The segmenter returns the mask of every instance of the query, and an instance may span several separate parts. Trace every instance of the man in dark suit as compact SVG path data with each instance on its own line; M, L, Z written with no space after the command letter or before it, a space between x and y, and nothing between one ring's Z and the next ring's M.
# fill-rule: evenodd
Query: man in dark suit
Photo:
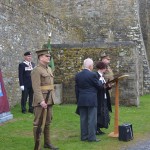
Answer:
M31 72L33 69L35 65L32 61L31 63L32 56L31 55L31 51L30 53L29 51L24 53L24 60L23 62L19 64L18 70L19 78L20 89L22 90L21 105L22 113L26 113L26 104L28 96L29 96L29 110L27 110L31 113L33 113L32 100L33 102L33 92L31 80Z
M97 90L100 90L102 87L102 85L100 84L98 79L95 73L93 71L92 73L93 67L93 60L89 58L87 58L86 60L85 58L83 65L84 69L79 73L76 75L75 80L75 89L77 101L77 105L79 110L80 118L81 136L81 141L85 141L87 140L90 142L96 142L101 141L96 139L96 135L97 117Z

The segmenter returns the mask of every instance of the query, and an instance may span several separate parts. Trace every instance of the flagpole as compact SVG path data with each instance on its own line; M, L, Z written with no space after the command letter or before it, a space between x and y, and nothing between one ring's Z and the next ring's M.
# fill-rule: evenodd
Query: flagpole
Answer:
M54 61L52 54L51 43L51 37L52 33L50 31L48 40L47 44L48 50L49 50L51 55L51 59L49 65L51 68L53 72L55 70Z

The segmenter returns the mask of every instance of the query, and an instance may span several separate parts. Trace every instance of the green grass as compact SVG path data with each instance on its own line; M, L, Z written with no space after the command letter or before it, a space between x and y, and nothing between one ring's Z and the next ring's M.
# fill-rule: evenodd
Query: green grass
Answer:
M113 108L113 112L111 115L111 123L108 129L102 130L107 133L102 136L96 136L101 139L101 142L96 143L80 142L80 129L79 116L75 114L76 105L55 105L53 108L53 120L51 126L51 139L53 144L58 146L62 150L109 150L107 149L114 150L119 150L123 147L134 144L135 143L142 138L147 138L150 133L150 95L145 95L140 98L140 107L125 107L121 106L119 110L120 114L119 115L119 124L128 123L132 123L133 127L134 135L134 139L128 142L124 142L120 141L116 138L108 137L108 134L113 131L114 125L114 106ZM0 125L0 150L33 150L34 145L32 129L33 115L29 113L23 115L20 110L20 104L10 109L15 118L10 121Z

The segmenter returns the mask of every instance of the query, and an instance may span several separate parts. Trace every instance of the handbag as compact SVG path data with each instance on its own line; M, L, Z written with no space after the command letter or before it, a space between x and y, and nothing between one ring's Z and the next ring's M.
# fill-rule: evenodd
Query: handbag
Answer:
M118 137L120 141L129 141L133 139L133 129L132 124L126 123L119 126L119 137Z

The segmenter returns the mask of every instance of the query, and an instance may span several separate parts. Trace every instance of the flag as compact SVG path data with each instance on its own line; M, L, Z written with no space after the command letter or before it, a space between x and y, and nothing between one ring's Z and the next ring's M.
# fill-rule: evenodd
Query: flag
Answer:
M9 112L10 108L9 110L9 105L6 92L4 85L4 82L3 81L1 69L0 70L0 114L5 112Z
M51 59L49 65L51 68L53 72L55 69L54 62L53 55L50 42L51 34L50 32L49 38L47 44L45 44L41 47L44 49L48 49L49 50L51 55Z
M50 37L49 35L48 44L47 42L47 47L50 52L51 55L51 59L49 65L51 68L53 72L55 70L54 61L53 59L51 46L50 41Z

